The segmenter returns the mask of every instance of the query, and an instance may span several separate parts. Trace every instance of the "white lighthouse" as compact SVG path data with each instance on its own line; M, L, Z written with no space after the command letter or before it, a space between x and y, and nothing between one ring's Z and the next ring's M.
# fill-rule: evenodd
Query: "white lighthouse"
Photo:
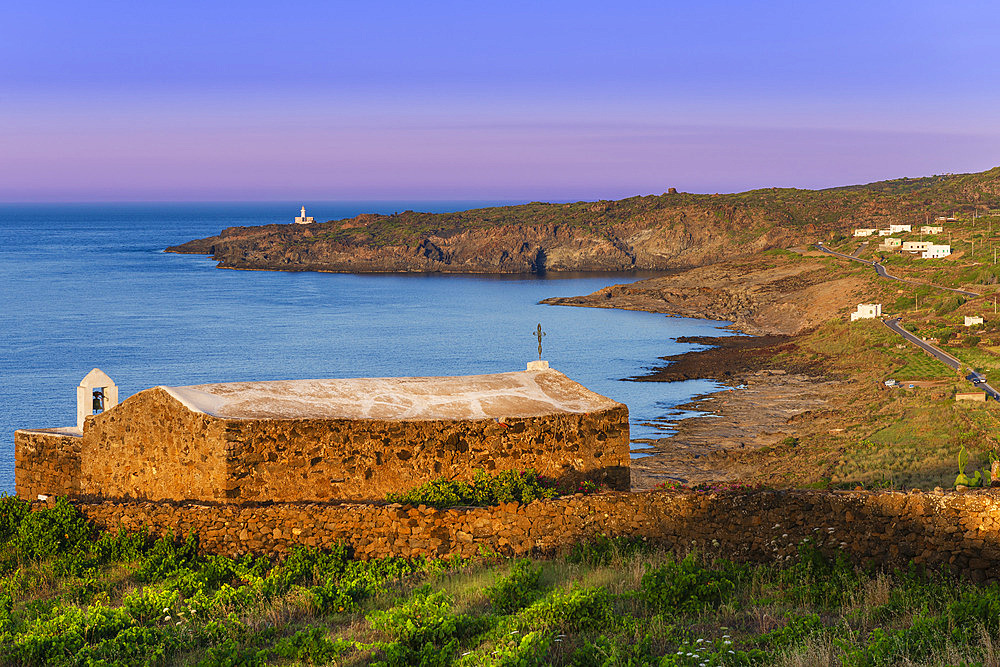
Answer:
M305 224L314 223L315 219L312 217L306 217L306 211L304 205L303 205L300 212L300 216L295 218L295 224Z

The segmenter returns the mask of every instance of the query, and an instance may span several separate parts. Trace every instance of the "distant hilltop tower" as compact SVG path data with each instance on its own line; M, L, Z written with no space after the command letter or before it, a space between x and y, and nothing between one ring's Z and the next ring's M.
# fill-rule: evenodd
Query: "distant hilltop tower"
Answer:
M312 217L307 217L304 205L301 208L300 216L295 218L295 224L305 224L314 223L315 219Z

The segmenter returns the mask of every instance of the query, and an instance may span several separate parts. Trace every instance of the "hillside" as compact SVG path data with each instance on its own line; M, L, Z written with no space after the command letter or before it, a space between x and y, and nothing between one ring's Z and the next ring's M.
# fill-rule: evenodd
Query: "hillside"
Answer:
M998 167L982 173L903 179L821 190L769 188L734 194L705 195L680 193L634 197L621 200L559 204L538 203L437 214L409 211L391 215L366 214L349 219L306 225L273 225L226 228L219 235L166 248L168 252L212 254L222 268L356 272L538 273L550 271L617 271L689 268L766 250L802 245L860 225L918 222L957 210L990 210L1000 208L1000 171Z

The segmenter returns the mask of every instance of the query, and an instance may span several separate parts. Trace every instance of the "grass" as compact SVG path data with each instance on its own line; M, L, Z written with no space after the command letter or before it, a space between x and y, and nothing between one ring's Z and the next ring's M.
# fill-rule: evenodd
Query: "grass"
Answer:
M995 403L975 404L954 402L955 391L970 389L972 385L960 378L957 373L897 336L876 320L851 323L833 319L817 329L798 338L795 347L774 357L777 366L792 368L812 365L813 372L842 380L836 392L831 395L826 409L791 420L786 432L798 438L794 447L775 447L729 454L724 466L733 465L744 481L779 486L800 486L823 488L828 486L918 488L950 487L955 483L957 453L963 444L981 461L989 450L1000 448L1000 411ZM907 388L907 382L934 379L936 386ZM905 385L901 388L886 388L882 382L892 377ZM976 349L960 348L974 353L989 354Z
M828 557L803 542L797 555L779 563L750 565L686 554L684 558L646 541L602 538L576 545L566 556L549 559L400 560L352 561L344 548L325 553L300 549L285 560L248 556L237 560L200 554L189 547L197 541L150 540L125 533L100 538L65 505L27 516L13 498L0 500L0 551L5 557L0 586L0 662L6 665L461 665L661 665L684 666L735 665L885 665L1000 664L996 635L1000 630L1000 585L976 586L945 574L858 568L836 553Z
M900 355L906 358L905 364L891 373L893 378L901 381L906 380L927 380L950 379L955 376L955 371L939 360L920 351L907 355Z
M955 346L943 347L948 352L960 360L963 364L987 374L992 373L1000 372L1000 357L990 351L978 347L972 348Z

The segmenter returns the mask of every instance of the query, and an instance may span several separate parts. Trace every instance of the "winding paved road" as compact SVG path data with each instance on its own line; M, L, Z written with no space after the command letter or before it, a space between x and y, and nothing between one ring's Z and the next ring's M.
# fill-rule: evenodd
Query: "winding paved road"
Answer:
M957 371L961 365L961 361L955 357L935 346L921 339L903 328L899 324L901 317L887 320L883 320L883 324L891 330L922 349L929 354ZM983 388L990 397L1000 401L1000 393L986 382L980 382L976 387ZM979 372L969 369L976 377L983 377Z
M894 276L888 273L883 266L879 262L862 259L854 256L834 251L824 246L822 242L818 242L814 247L825 253L853 261L859 262L874 267L878 275L885 278L918 286L927 286L942 290L951 291L965 296L974 297L980 297L978 293L956 288L951 288Z

